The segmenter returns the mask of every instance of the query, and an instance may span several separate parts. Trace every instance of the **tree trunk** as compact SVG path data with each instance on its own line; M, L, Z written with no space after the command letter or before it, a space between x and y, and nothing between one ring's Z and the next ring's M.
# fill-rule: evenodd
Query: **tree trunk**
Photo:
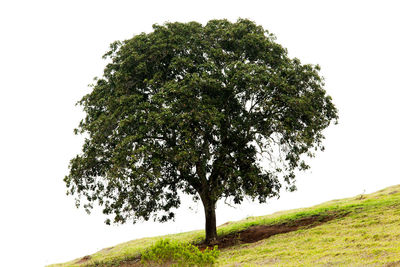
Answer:
M216 223L215 204L216 204L213 200L207 199L208 200L203 200L203 204L205 213L205 228L206 236L205 240L206 244L211 245L216 242L217 238Z

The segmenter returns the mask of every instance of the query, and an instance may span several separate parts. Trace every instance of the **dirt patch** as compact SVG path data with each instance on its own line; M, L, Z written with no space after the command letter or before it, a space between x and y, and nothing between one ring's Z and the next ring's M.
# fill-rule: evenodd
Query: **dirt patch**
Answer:
M333 219L345 216L347 214L332 214L321 217L317 216L306 217L295 221L272 225L264 225L252 226L244 230L234 233L223 236L218 237L217 242L213 245L218 245L218 249L230 247L236 245L246 243L253 243L270 237L277 234L280 234L298 230L301 229L311 228L322 224ZM207 247L204 243L197 246L201 249L202 251Z
M91 257L91 256L88 255L83 257L82 257L79 261L75 262L79 264L84 263L92 258Z

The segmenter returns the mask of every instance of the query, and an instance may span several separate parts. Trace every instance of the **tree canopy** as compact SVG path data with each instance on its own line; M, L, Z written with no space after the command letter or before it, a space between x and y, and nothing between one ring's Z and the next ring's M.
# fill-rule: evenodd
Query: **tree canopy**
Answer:
M246 18L233 23L226 20L211 20L205 25L196 22L153 25L153 32L139 34L128 40L114 42L104 57L109 60L101 78L96 78L91 91L78 102L83 108L86 115L74 132L86 136L81 153L71 160L68 175L64 178L69 194L75 195L77 205L82 204L88 212L96 203L103 207L103 213L112 216L106 222L124 223L128 220L135 222L139 219L166 221L174 218L174 209L180 207L180 193L193 195L194 200L201 200L204 206L206 221L206 239L208 243L216 238L215 206L218 199L227 198L238 204L247 196L262 203L269 198L278 196L283 185L290 190L295 190L295 175L297 171L309 168L304 159L313 156L318 149L323 150L323 131L332 121L336 122L338 117L336 108L327 94L317 65L302 64L299 59L289 57L286 49L274 41L276 37Z

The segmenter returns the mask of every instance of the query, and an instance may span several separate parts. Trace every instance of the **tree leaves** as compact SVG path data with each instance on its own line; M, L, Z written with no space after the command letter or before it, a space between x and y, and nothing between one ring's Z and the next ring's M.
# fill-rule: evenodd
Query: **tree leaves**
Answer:
M278 195L283 183L290 189L294 189L295 171L309 168L303 156L313 156L314 149L322 149L323 131L333 121L337 120L337 110L323 88L323 80L319 75L319 66L301 64L300 60L288 58L286 49L275 42L275 37L250 20L241 19L234 23L224 20L211 20L204 26L196 22L184 23L169 23L153 26L154 31L147 34L143 33L123 42L113 42L104 57L111 61L106 67L102 78L95 80L92 91L79 102L86 113L75 132L87 136L80 155L71 160L69 175L64 178L69 193L76 196L77 204L81 202L89 210L95 202L104 207L103 213L114 216L113 222L153 218L162 221L174 218L172 210L180 205L179 192L190 194L206 203L215 202L221 198L232 198L235 203L240 203L246 195L261 202Z

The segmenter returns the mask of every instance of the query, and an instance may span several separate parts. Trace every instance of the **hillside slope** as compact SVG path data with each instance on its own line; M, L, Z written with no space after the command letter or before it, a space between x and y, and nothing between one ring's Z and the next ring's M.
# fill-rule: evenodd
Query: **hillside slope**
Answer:
M330 201L313 207L280 212L268 216L252 217L236 222L230 222L218 227L218 244L221 251L216 266L327 266L331 265L350 266L400 266L400 185L390 187L369 195L359 195L352 198ZM50 266L140 266L140 254L157 241L164 238L197 244L201 249L204 231L196 231L160 237L138 239L101 250L97 253L62 264L56 264Z

